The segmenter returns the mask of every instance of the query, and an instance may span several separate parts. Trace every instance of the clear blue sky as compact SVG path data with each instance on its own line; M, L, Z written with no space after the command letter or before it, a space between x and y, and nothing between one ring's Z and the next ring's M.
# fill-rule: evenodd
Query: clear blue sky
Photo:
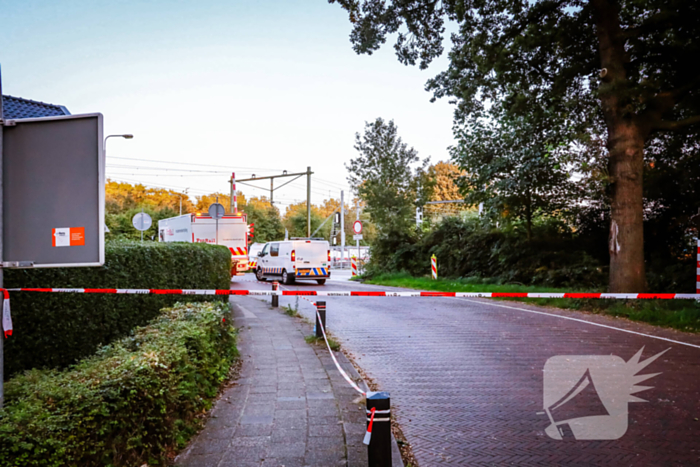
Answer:
M348 38L351 28L344 10L323 0L245 1L35 1L0 0L0 55L4 93L67 106L72 113L101 112L105 117L105 133L134 133L134 140L110 140L108 148L108 177L142 184L189 189L192 195L221 191L228 193L228 168L236 169L237 177L299 171L314 170L312 203L339 196L339 189L348 189L344 164L357 154L353 147L355 133L362 130L365 122L379 117L395 120L404 141L435 162L448 159L447 147L452 144L452 107L445 101L430 103L424 82L445 67L446 59L441 59L425 72L398 64L390 43L372 56L354 54ZM283 213L286 205L306 198L305 184L301 179L275 193ZM223 172L213 173L164 171L163 167ZM267 192L239 186L248 197ZM194 164L190 166L153 163L145 160L167 161Z

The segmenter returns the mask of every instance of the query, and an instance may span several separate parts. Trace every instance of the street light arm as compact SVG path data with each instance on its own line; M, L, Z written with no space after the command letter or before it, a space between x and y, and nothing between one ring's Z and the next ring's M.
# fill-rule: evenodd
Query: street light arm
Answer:
M108 136L104 138L103 148L103 152L107 153L106 152L106 148L108 138L116 137L120 137L126 139L133 139L133 134L116 134L112 135L108 135Z

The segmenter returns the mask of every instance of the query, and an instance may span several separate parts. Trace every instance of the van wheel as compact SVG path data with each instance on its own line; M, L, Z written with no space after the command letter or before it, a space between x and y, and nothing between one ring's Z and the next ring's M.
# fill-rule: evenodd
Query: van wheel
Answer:
M266 281L261 268L258 268L256 272L256 276L257 280L262 282Z
M317 285L324 285L326 283L326 279L318 279L315 281L319 284Z
M288 274L286 270L283 270L282 277L282 282L283 284L290 285L294 283L294 277L289 275Z

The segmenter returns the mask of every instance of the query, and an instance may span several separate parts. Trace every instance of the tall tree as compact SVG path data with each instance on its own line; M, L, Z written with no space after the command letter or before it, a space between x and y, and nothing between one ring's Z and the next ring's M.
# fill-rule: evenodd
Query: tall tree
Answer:
M240 211L246 213L248 224L254 224L254 236L252 241L262 243L284 239L284 229L278 209L271 205L267 197L252 197L239 206Z
M426 174L427 159L414 170L420 160L416 150L407 146L398 135L397 128L393 121L386 122L380 117L373 122L365 124L364 135L357 133L355 148L359 153L358 157L352 160L346 167L349 172L348 180L351 186L357 187L360 198L365 202L372 221L384 235L389 235L398 233L405 234L412 228L417 198L422 196L427 199L431 193Z
M432 181L434 185L432 191L429 201L463 201L463 196L457 183L459 178L466 174L457 164L442 161L430 166L427 171L427 175ZM457 203L448 203L444 204L425 205L424 214L428 216L436 215L441 216L449 216L465 211L465 204Z
M489 106L484 103L501 103L509 113L532 116L542 108L557 115L562 120L600 115L607 131L607 160L611 201L610 244L610 290L616 292L632 292L645 290L645 273L643 247L643 172L645 144L658 132L682 130L700 123L700 79L693 57L700 56L700 30L697 26L700 3L686 0L440 0L328 0L347 9L353 26L351 40L357 53L371 53L385 43L387 35L398 33L395 47L399 60L406 64L419 64L422 69L443 52L443 36L446 20L456 22L460 30L452 36L449 68L427 83L435 97L452 96L457 101L456 119L459 124L469 116L482 114ZM522 99L522 95L535 95L540 107L532 107L532 99Z
M522 219L525 223L528 240L532 239L532 220L537 216L555 214L575 201L576 190L566 165L570 150L566 145L559 145L559 134L524 117L511 117L505 116L497 120L477 120L465 131L458 134L458 145L452 149L453 158L466 173L458 179L467 203L473 205L484 203L487 212Z

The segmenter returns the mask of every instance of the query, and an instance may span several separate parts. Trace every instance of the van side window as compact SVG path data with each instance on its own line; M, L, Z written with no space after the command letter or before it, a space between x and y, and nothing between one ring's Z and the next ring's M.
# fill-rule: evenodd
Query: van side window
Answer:
M275 257L279 256L279 244L277 243L273 243L270 247L270 256Z

